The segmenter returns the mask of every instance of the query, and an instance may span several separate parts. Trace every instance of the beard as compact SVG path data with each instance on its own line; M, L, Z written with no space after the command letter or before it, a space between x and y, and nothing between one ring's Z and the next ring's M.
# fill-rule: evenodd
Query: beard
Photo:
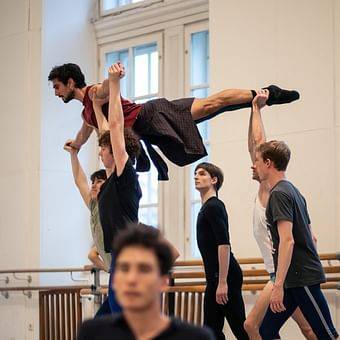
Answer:
M66 97L63 98L64 103L67 103L73 99L74 99L74 90L72 90L72 91L68 93Z

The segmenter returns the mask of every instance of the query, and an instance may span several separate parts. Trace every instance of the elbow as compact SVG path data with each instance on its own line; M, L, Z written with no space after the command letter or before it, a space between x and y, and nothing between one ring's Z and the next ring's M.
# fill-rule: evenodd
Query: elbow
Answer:
M108 126L109 124L109 130L116 130L121 129L123 125L121 120L119 119L117 119L113 118L113 119L109 117Z
M254 136L254 142L253 140L254 148L255 149L260 145L266 141L264 140L263 136Z
M179 258L180 254L178 250L177 250L174 246L172 250L172 254L173 262L174 262Z
M286 238L282 241L285 245L287 247L290 249L293 249L295 242L294 243L294 238L292 237L288 237Z
M90 260L93 264L97 256L94 252L95 251L90 251L88 254L88 260Z

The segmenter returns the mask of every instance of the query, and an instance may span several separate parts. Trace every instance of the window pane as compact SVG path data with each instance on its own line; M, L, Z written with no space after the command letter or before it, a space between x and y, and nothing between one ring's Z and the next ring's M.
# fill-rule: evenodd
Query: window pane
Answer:
M135 73L134 92L134 96L143 96L148 94L148 77L149 71L148 66L148 57L145 53L144 55L139 55L134 58L135 66Z
M208 96L209 88L208 89L209 75L209 37L208 30L191 34L190 73L191 96L198 98L204 98ZM197 216L201 206L201 200L199 192L195 189L194 178L194 172L195 168L198 164L209 160L209 155L204 158L199 160L190 166L190 198L191 220L191 234L190 238L191 256L194 257L201 257L197 246L196 231L196 226ZM208 153L209 153L209 146L208 142L209 138L209 125L208 120L197 125L205 145Z
M208 68L209 50L209 40L208 42L209 36L208 31L202 31L204 32L199 32L191 34L191 85L205 84L209 82L208 76L209 72Z
M139 2L143 1L145 0L102 0L103 2L103 9L105 10L109 10L117 7Z
M195 89L191 91L192 96L198 98L206 98L208 95L209 88L198 88L200 89Z
M103 6L103 10L107 10L117 7L118 3L117 1L119 0L102 0Z
M157 203L158 197L158 174L156 169L152 164L150 171L148 172L139 173L139 182L142 189L142 195L143 193L140 203L141 205L146 204L152 204Z
M134 59L134 68L135 72L134 77L134 97L144 96L149 94L158 92L158 57L157 44L156 43L134 47L133 51Z
M125 66L126 72L125 76L121 81L121 93L123 97L127 98L131 97L131 96L128 85L129 87L130 76L131 76L128 71L129 67L129 57L128 50L121 50L123 51L111 52L106 54L105 57L106 60L104 74L104 78L107 78L108 70L109 66L119 61Z
M158 91L158 52L156 51L151 53L150 64L150 93L157 93Z

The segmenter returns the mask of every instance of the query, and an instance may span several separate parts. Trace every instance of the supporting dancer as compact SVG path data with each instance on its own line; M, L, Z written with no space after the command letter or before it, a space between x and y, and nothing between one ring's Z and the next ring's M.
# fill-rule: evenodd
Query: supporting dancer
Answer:
M325 275L313 241L310 224L310 220L305 199L294 185L286 179L285 173L290 157L290 151L287 145L281 141L270 141L260 145L256 151L254 166L260 181L267 181L270 193L266 210L266 217L273 242L275 273L275 279L270 299L270 308L268 308L260 329L262 340L275 339L281 327L298 306L318 339L334 339L339 336L333 325L327 302L320 288L320 284L325 281Z
M91 187L89 187L86 176L79 161L78 154L78 150L70 146L71 141L69 140L64 144L64 149L70 153L73 177L76 185L86 205L89 209L91 214L90 219L91 232L94 244L89 253L88 257L93 264L97 267L108 272L109 272L111 261L111 254L104 249L103 230L100 222L97 198L101 187L107 178L106 171L102 169L93 173L90 178L92 183ZM110 308L108 298L102 304L96 314L96 317L102 315L110 313Z
M204 299L204 325L209 326L214 332L217 339L225 339L223 332L224 318L226 318L233 333L237 339L249 339L243 327L245 319L245 309L241 291L243 279L241 268L231 252L229 236L228 216L223 202L217 198L218 191L222 185L223 181L223 173L218 167L210 163L200 163L195 170L195 188L199 191L201 196L202 206L197 218L197 242L203 260L207 284Z
M156 229L145 225L134 225L119 234L115 242L115 262L114 286L119 302L122 307L122 315L110 316L99 319L85 321L80 329L78 340L95 339L107 340L112 339L132 339L185 340L191 339L200 340L213 340L213 336L209 330L187 324L175 319L170 319L161 313L161 293L167 289L168 283L168 274L172 266L173 261L170 247Z
M142 195L137 176L133 164L139 152L139 143L137 138L130 128L124 128L124 119L120 99L120 67L116 64L109 67L109 110L108 121L109 131L106 131L99 137L100 155L102 162L106 169L108 178L102 186L98 196L99 213L104 235L104 246L106 252L111 252L112 260L110 271L111 274L109 284L109 300L111 311L114 312L120 311L120 308L116 301L114 293L111 288L112 276L114 269L114 255L112 251L112 243L118 232L125 229L128 223L138 221L138 216L139 202Z
M99 217L97 197L101 187L107 178L105 170L99 170L93 173L90 178L91 180L91 186L88 185L88 181L79 161L78 154L78 150L70 146L70 141L66 141L64 148L70 154L73 177L76 185L86 206L90 209L90 223L92 238L93 238L94 246L89 253L89 257L97 267L108 272L111 261L111 255L104 250L103 236L103 232ZM96 252L100 256L96 255Z
M259 183L259 189L255 201L253 215L253 229L254 235L264 260L265 267L270 276L270 280L260 294L254 306L248 315L244 325L250 339L253 340L260 340L259 328L269 305L271 293L275 279L275 273L272 252L272 244L266 220L265 212L270 192L267 181L260 181L258 175L254 166L252 166L253 174L253 179ZM254 165L256 149L258 146L266 141L265 132L261 115L261 110L265 105L268 98L268 90L260 90L252 103L252 108L249 122L248 135L248 148L252 162ZM292 317L298 325L302 333L306 339L313 340L317 339L310 326L298 307L292 315ZM278 334L275 338L279 338Z
M203 99L193 98L186 98L170 101L163 98L152 100L142 104L135 104L119 96L124 115L125 126L130 127L136 132L145 143L150 157L159 172L159 179L168 180L167 167L163 159L157 154L151 145L157 145L166 157L172 162L180 166L184 166L204 157L207 153L196 125L198 123L211 118L225 111L237 109L250 106L256 92L252 90L228 89ZM85 79L78 65L70 63L54 67L47 78L53 83L55 95L61 98L66 103L74 99L81 101L85 107L82 113L83 122L82 126L71 146L78 148L87 141L93 129L103 130L102 122L97 122L93 108L92 101L95 95L101 98L107 98L109 91L109 80L95 86L86 86ZM267 105L289 103L299 98L298 92L283 90L276 86L268 85L269 95ZM149 160L143 150L142 157L137 164L137 170L146 171L150 168ZM103 114L107 117L108 104L103 104ZM121 77L126 72L120 63Z

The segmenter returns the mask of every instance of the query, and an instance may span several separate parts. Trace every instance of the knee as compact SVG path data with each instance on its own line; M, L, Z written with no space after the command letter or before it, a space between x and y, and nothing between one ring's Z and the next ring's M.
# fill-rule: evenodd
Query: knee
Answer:
M300 329L305 338L309 340L317 340L317 338L312 329L309 325L308 326L300 327Z
M255 333L258 333L259 329L258 325L252 320L247 318L244 323L243 326L245 330L249 336Z

